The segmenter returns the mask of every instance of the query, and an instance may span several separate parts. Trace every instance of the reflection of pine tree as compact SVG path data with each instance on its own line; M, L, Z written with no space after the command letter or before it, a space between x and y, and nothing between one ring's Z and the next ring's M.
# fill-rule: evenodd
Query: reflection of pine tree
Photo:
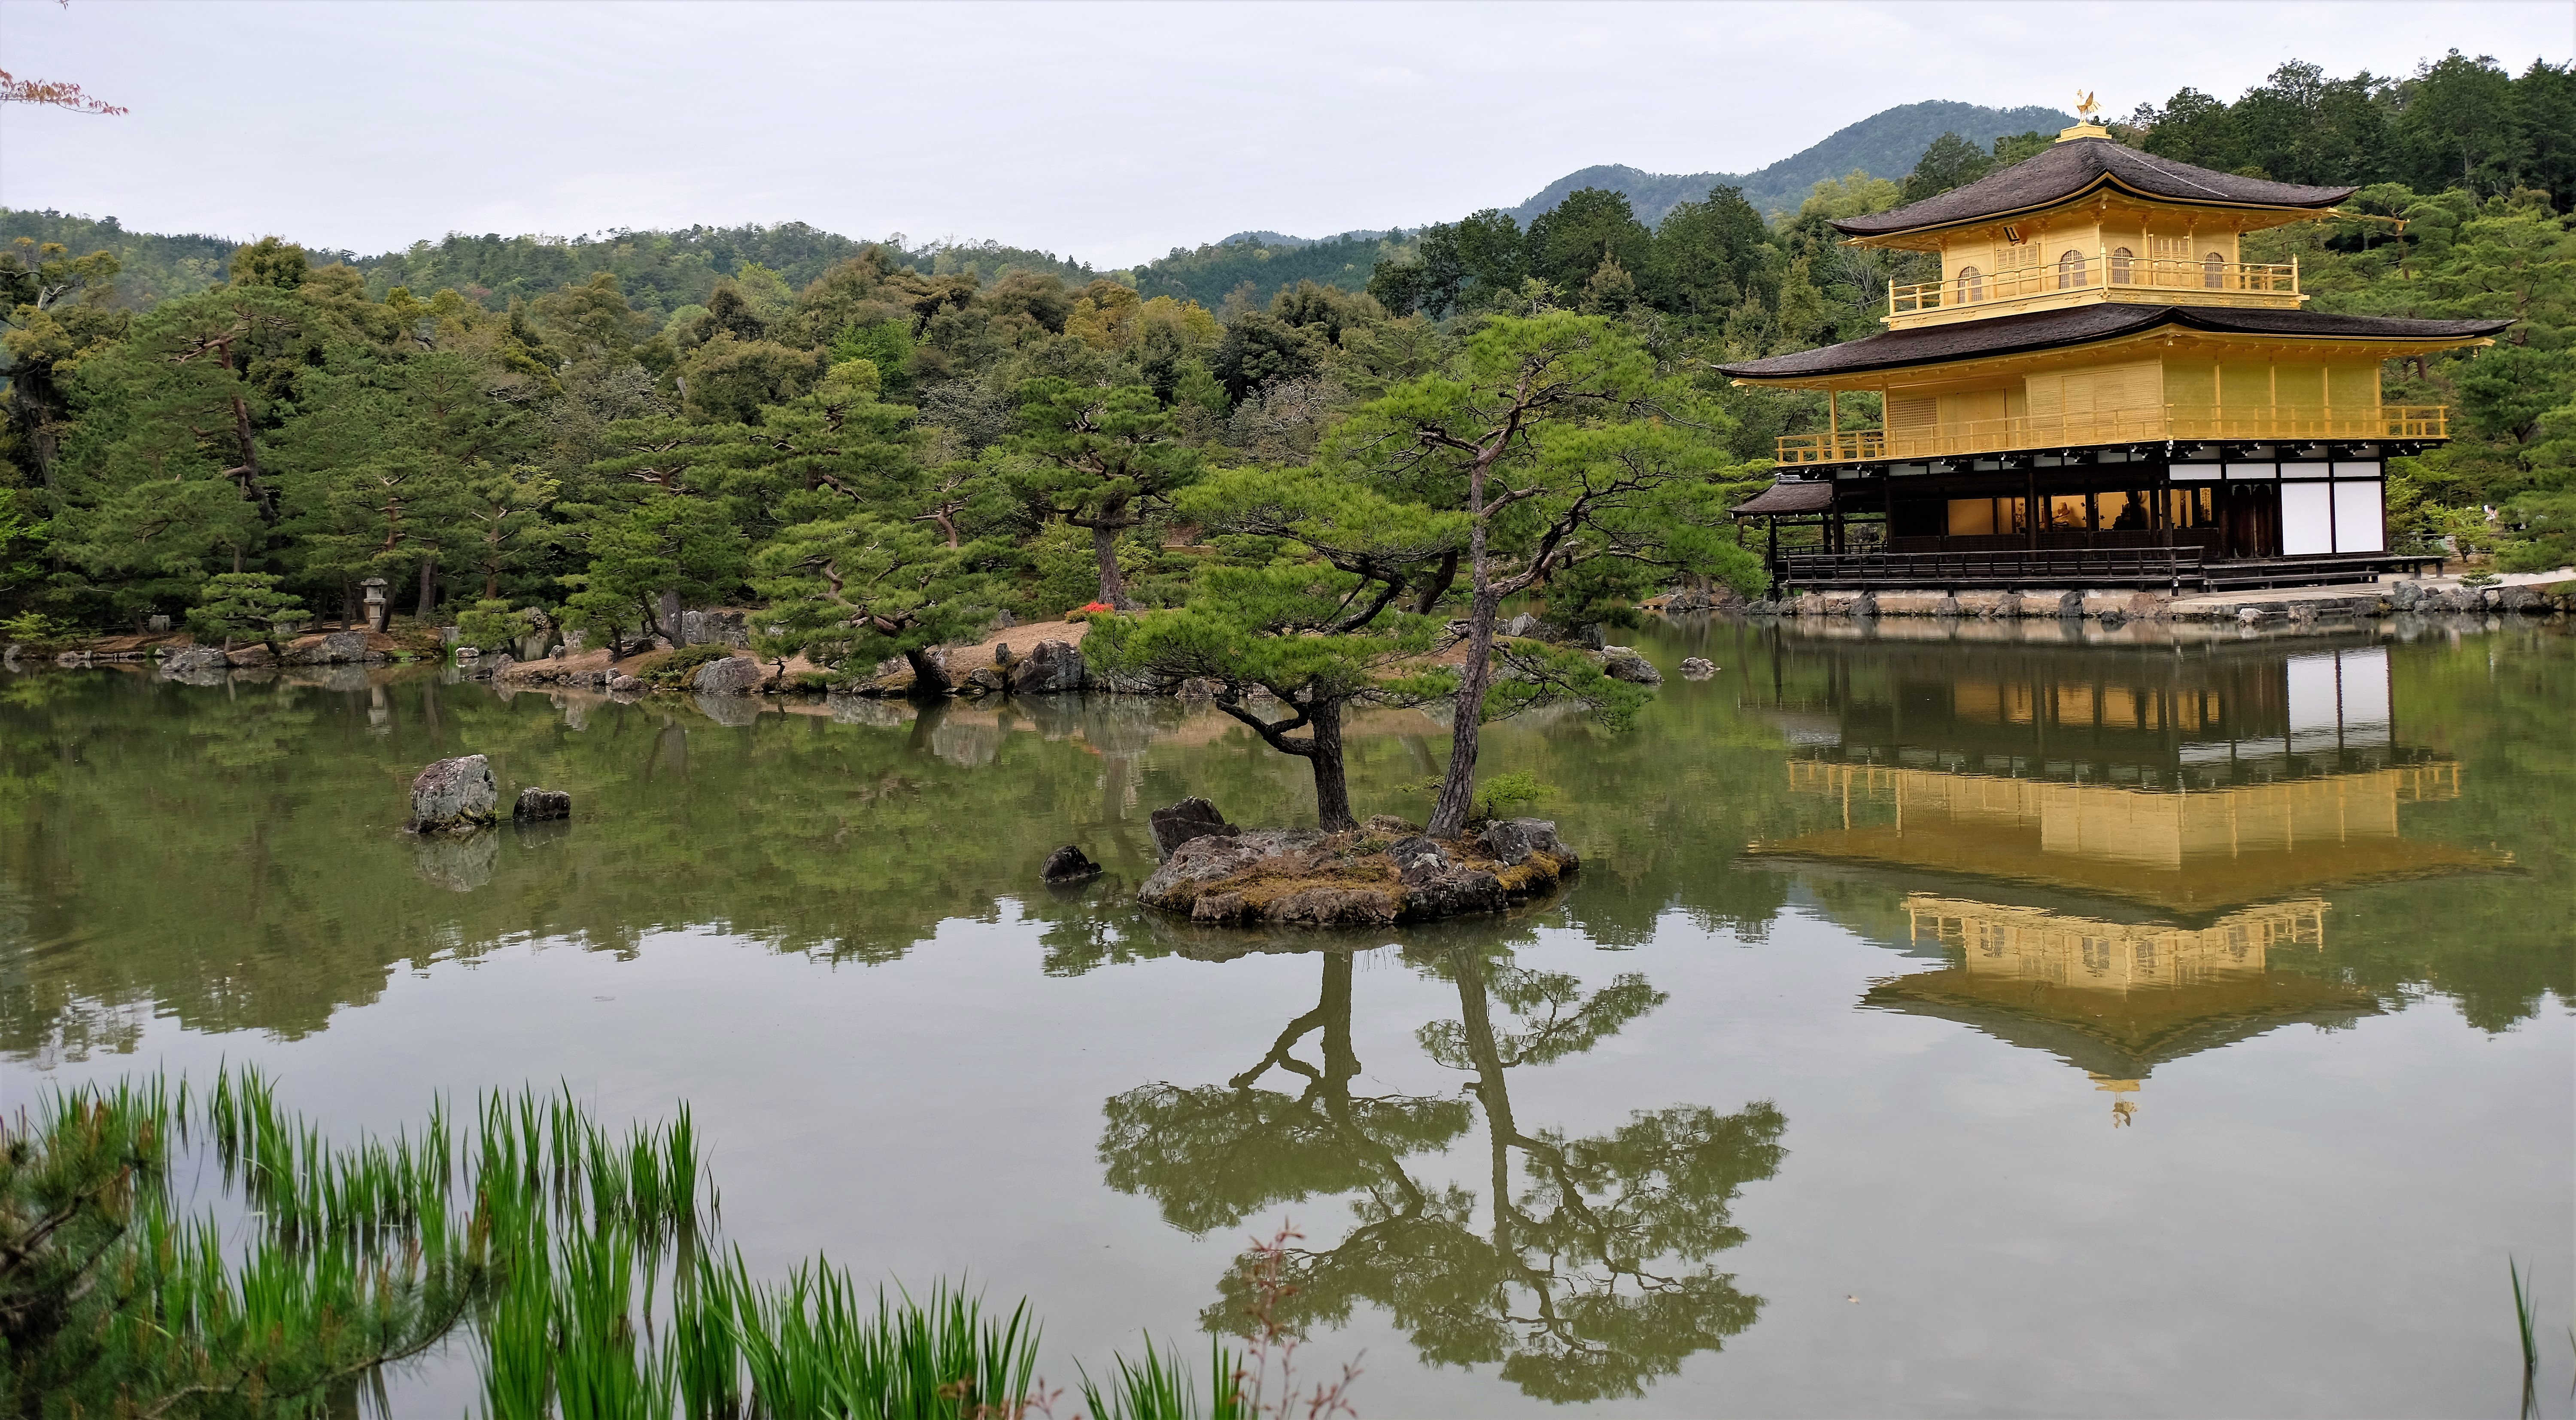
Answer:
M1453 1142L1469 1125L1465 1104L1417 1097L1352 1097L1349 957L1329 953L1318 1007L1290 1022L1264 1059L1222 1087L1149 1086L1110 1100L1101 1151L1112 1187L1154 1196L1172 1223L1195 1233L1235 1225L1267 1206L1330 1194L1354 1194L1358 1224L1329 1248L1290 1250L1284 1322L1296 1329L1345 1323L1360 1302L1385 1307L1433 1364L1500 1363L1502 1375L1532 1396L1562 1402L1643 1394L1643 1385L1751 1325L1761 1304L1708 1262L1745 1239L1728 1214L1738 1187L1776 1171L1785 1119L1767 1102L1727 1115L1692 1104L1639 1113L1609 1133L1574 1138L1559 1130L1524 1132L1511 1111L1506 1072L1582 1053L1667 999L1633 973L1587 994L1573 977L1491 962L1470 949L1449 949L1435 966L1458 985L1461 1018L1425 1025L1419 1036L1434 1060L1474 1076L1468 1090L1486 1114L1492 1200L1489 1230L1475 1228L1476 1192L1461 1187L1426 1189L1403 1171L1402 1156ZM1237 1325L1248 1301L1238 1266L1203 1319L1214 1329ZM1306 1078L1297 1095L1253 1088L1273 1068ZM1295 1057L1297 1043L1321 1030L1322 1066Z

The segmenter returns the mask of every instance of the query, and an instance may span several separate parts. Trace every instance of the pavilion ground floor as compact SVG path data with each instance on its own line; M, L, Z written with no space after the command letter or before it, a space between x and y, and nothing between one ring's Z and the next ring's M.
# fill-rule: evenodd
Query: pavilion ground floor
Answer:
M1765 550L1775 586L1786 590L1844 588L1993 589L2081 586L2156 588L2176 592L2360 581L2439 562L2438 555L2394 551L2388 543L2384 499L2385 457L2397 451L2372 444L2307 447L2107 448L1821 469L1779 483L1735 509L1740 517L1767 522Z

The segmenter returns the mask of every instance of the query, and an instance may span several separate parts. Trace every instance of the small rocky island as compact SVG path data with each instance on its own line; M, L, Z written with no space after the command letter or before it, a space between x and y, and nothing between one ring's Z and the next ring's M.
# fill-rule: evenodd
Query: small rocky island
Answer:
M1399 818L1376 816L1355 832L1328 833L1315 829L1248 829L1229 824L1208 800L1192 797L1150 816L1162 864L1139 889L1140 902L1205 925L1252 926L1370 927L1498 912L1550 893L1578 868L1579 857L1559 840L1553 821L1525 818L1494 821L1472 835L1435 841Z

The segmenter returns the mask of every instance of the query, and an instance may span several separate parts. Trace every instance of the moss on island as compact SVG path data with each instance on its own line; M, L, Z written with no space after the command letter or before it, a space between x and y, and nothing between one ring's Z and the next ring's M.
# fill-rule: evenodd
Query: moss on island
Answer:
M1495 821L1459 838L1433 839L1401 820L1380 816L1354 832L1328 833L1314 829L1247 829L1201 819L1189 838L1167 845L1167 858L1139 889L1140 902L1205 925L1381 926L1499 912L1553 892L1578 868L1580 857L1558 840L1552 821L1525 818ZM1164 837L1165 812L1156 814L1158 840Z

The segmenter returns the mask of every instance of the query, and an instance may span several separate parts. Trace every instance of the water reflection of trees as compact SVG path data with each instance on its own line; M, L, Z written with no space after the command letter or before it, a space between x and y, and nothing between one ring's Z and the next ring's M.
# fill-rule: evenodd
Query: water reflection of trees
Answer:
M1408 953L1415 966L1455 987L1460 1015L1421 1026L1417 1039L1432 1061L1469 1077L1461 1096L1355 1095L1361 1065L1351 1042L1353 955L1319 952L1322 986L1316 1007L1288 1022L1264 1056L1221 1086L1148 1085L1108 1100L1100 1153L1112 1188L1153 1197L1170 1223L1196 1235L1241 1225L1265 1209L1349 1194L1356 1222L1341 1238L1290 1248L1282 1320L1297 1329L1345 1324L1362 1303L1383 1308L1431 1364L1498 1364L1502 1377L1532 1396L1562 1403L1630 1396L1752 1324L1761 1304L1712 1261L1745 1239L1729 1213L1739 1188L1777 1170L1785 1118L1766 1101L1726 1114L1698 1104L1639 1111L1611 1131L1578 1135L1521 1121L1511 1102L1511 1074L1587 1051L1667 999L1634 973L1589 991L1570 974L1539 971L1464 944ZM1484 1117L1484 1189L1419 1182L1404 1161L1462 1143L1478 1113ZM1213 1328L1234 1324L1248 1304L1240 1265L1223 1280L1204 1320ZM1262 1086L1277 1076L1298 1082L1292 1090ZM1314 1036L1314 1059L1298 1052Z

